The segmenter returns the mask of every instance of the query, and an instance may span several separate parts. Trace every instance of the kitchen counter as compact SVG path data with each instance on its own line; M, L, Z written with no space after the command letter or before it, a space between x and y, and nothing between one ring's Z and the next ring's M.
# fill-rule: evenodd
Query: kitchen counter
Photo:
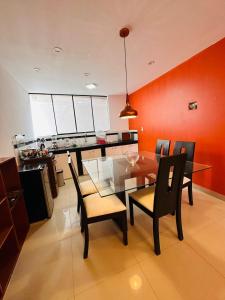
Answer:
M109 147L121 146L126 145L132 144L136 144L139 142L136 140L129 140L125 141L111 142L107 142L104 144L96 144L98 143L92 144L85 144L77 146L63 147L59 147L55 149L51 148L48 149L50 153L56 154L60 154L65 153L68 151L72 152L89 150L96 149L103 149ZM104 156L106 155L101 155Z
M90 150L99 149L101 150L101 155L102 157L106 156L106 149L109 148L123 146L135 144L138 144L138 140L131 139L129 140L123 141L107 142L104 144L96 144L98 143L90 144L85 144L76 146L66 147L62 147L54 149L50 148L48 149L50 153L52 153L56 155L59 154L64 154L68 151L71 152L75 152L76 156L77 165L78 171L78 175L80 176L84 174L84 172L82 162L82 152Z
M45 166L45 164L41 164L37 163L38 164L24 165L20 165L18 168L18 172L21 173L26 172L30 172L39 170L43 170Z

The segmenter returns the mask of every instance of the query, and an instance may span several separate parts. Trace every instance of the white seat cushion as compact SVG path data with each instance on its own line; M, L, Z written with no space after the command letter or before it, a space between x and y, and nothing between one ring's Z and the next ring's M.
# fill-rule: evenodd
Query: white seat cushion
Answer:
M80 182L80 187L82 195L85 196L96 193L97 191L94 184L93 184L92 180L85 180L87 181Z
M184 176L183 181L183 185L191 181L192 180ZM171 185L171 181L173 174L173 172L170 172L169 175L169 179L170 177L169 181L169 185Z
M126 207L117 196L113 195L102 197L97 193L88 196L83 199L87 214L88 218L106 215L109 214L124 211L126 211Z
M154 186L150 186L150 187L139 190L129 194L130 198L131 197L138 202L143 206L149 210L153 212L154 208L154 198L155 188Z
M192 180L186 177L184 177L183 180L183 185L191 181Z

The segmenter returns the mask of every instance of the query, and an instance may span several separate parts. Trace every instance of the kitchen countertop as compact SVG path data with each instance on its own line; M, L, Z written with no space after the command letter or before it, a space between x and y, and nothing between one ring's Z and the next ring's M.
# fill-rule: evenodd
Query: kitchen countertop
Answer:
M18 172L20 173L25 172L36 171L43 170L45 166L45 164L43 164L37 163L39 164L28 165L30 164L26 165L20 165L18 168Z
M96 144L98 143L82 145L66 147L59 147L55 149L51 148L48 149L50 153L59 154L66 153L66 151L74 152L79 151L84 151L88 150L105 148L110 147L127 145L132 144L136 144L139 142L136 140L129 140L125 141L109 142L107 142L104 144Z

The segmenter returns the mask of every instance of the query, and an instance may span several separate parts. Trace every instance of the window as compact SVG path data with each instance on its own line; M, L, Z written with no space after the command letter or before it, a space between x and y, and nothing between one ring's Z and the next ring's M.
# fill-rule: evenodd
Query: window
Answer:
M83 132L94 131L94 127L92 114L92 110L91 97L81 96L75 96L74 99L74 105L76 114L77 130L79 132Z
M107 97L67 95L37 94L30 94L30 98L33 126L35 137L59 134L64 134L80 132L105 131L110 129L109 121L108 102Z
M64 95L52 95L53 101L57 130L58 134L62 134L76 132L75 118L74 115L73 103L72 96Z
M92 97L93 114L94 118L95 131L101 131L99 130L105 131L110 129L109 123L109 119L108 104L107 98L103 97Z
M52 103L51 95L42 95L35 94L31 95L30 96L31 109L33 125L34 133L35 137L42 136L53 135L57 133L55 124L53 108Z

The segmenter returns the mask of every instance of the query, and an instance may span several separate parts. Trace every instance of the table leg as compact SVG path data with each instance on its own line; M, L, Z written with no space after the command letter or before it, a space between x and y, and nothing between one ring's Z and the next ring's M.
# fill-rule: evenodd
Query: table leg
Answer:
M107 148L103 147L101 149L101 156L104 157L106 156L106 149Z
M83 169L82 160L81 151L76 151L77 166L78 168L78 175L81 176L83 175Z

